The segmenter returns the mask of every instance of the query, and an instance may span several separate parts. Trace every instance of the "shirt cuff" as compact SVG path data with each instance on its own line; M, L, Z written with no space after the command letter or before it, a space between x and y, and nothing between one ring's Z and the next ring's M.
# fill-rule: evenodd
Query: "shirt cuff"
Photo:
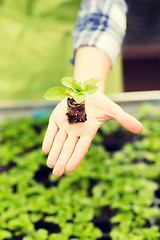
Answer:
M121 11L116 7L110 13L110 15L105 15L99 12L100 13L91 13L84 17L79 19L77 24L73 32L73 41L75 53L78 48L79 48L83 46L94 46L100 49L106 53L109 57L111 61L112 65L113 65L120 51L120 50L126 30L126 14Z

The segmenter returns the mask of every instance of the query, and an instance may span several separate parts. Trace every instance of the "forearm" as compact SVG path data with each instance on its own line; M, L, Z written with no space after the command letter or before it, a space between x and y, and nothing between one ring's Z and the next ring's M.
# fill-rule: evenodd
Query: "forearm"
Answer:
M82 0L82 4L80 9L75 27L72 35L73 37L73 42L74 50L76 51L75 62L74 76L78 81L83 81L92 77L98 77L103 79L98 85L99 89L104 92L105 82L109 73L111 66L113 66L116 59L120 51L120 50L126 30L126 16L128 8L128 1L124 0L118 0L120 1L112 0L98 0L95 5L95 0Z
M104 92L106 80L108 76L111 66L111 61L107 54L105 53L101 50L95 47L87 46L83 47L80 47L76 52L75 58L74 73L73 75L76 80L83 82L88 79L96 77L96 78L100 78L103 79L96 84L98 87L100 91Z

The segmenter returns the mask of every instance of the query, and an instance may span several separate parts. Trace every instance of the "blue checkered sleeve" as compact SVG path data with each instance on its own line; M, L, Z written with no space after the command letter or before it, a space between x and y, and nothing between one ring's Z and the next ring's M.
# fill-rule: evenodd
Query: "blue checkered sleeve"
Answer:
M73 43L75 51L82 46L94 46L104 51L108 55L111 60L112 64L113 65L120 51L121 46L126 32L126 18L128 7L128 0L82 0L81 8L79 12L78 11L78 16L76 24L72 35L73 39Z

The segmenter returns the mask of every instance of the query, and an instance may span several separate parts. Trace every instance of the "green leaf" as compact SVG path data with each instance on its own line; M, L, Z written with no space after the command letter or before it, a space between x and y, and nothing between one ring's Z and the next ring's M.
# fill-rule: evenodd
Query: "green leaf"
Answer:
M50 234L48 238L48 240L64 240L63 236L61 234L57 233L52 233L54 234Z
M92 78L88 80L86 80L83 84L83 89L84 89L86 85L92 85L97 83L99 81L103 79L97 78Z
M38 229L35 234L35 240L46 240L48 236L48 231L45 229Z
M33 240L33 238L29 236L25 236L25 238L24 236L22 240Z
M85 94L73 94L72 96L74 100L75 100L77 104L79 104L85 100L86 96Z
M69 92L68 94L65 88L59 87L55 87L50 89L45 93L44 98L48 100L61 100L65 98L66 97L70 97L70 96Z
M75 218L75 222L84 222L82 223L90 221L92 219L94 215L94 209L90 207L86 208L84 208L84 209L78 212Z
M49 216L45 217L45 219L46 222L58 223L59 219L58 220L57 216Z
M85 92L85 93L90 95L93 94L98 91L98 87L96 85L92 84L88 84L87 86L86 84L84 88L83 88Z
M116 215L113 217L112 216L111 222L113 223L117 223L125 221L130 222L132 220L133 216L133 214L131 212L127 211L125 212L121 212Z
M77 80L71 77L65 77L61 79L61 83L65 86L74 90L75 91L81 92L82 91L82 87L81 84L82 86L81 82L75 81Z
M67 237L65 238L69 238L69 236L73 234L73 224L71 223L66 223L61 232L62 232L63 235Z
M85 92L85 93L90 95L95 93L96 91L97 93L98 88L95 84L102 79L96 78L92 78L88 80L86 80L83 84L83 89Z
M69 88L65 91L72 96L76 93L75 92L73 89Z
M12 233L6 230L1 229L0 232L0 240L1 240L12 237Z
M42 214L40 213L34 213L34 212L30 215L32 222L37 222L42 218Z

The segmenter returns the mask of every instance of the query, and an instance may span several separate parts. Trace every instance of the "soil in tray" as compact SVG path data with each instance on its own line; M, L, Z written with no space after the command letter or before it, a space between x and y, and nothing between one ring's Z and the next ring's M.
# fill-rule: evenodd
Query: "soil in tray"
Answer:
M42 220L39 221L34 224L36 230L43 228L47 230L49 233L49 234L54 233L59 233L60 231L60 229L59 225L49 222L46 222Z
M110 218L114 216L116 214L117 210L110 210L109 207L105 206L107 207L103 207L101 216L93 219L92 221L95 227L97 227L100 229L101 229L103 235L102 236L99 240L110 240L109 233L111 231L112 225L110 222ZM54 182L52 182L49 180L49 176L51 173L51 169L47 168L47 166L40 166L39 170L35 173L34 180L45 185L46 187L55 186L58 184L58 181ZM48 223L42 222L44 221L40 221L35 224L35 228L37 229L45 226L45 227L48 231L52 231L49 233L58 232L59 232L59 226L53 226L54 224L49 226ZM91 192L93 187L97 184L97 180L91 179L90 180L90 186L88 190L88 194L91 198L92 195ZM160 189L157 189L155 193L155 198L159 200L160 202ZM146 227L150 227L151 226L149 220L148 223L146 226ZM160 203L158 206L160 207ZM156 223L159 224L159 223L160 222ZM55 229L54 230L54 231L51 230Z
M50 187L54 185L55 186L57 185L58 181L54 182L51 182L49 179L50 174L51 176L52 170L53 169L51 169L46 166L41 165L39 169L35 172L34 176L34 180L38 182L38 183L42 183L45 187Z
M50 234L55 233L59 233L60 231L60 227L56 224L51 223L47 222L45 222L42 220L39 221L34 224L36 230L41 229L41 228L46 229L49 233ZM25 235L21 235L17 236L14 235L14 231L13 233L12 231L13 237L5 240L22 240Z
M119 150L127 143L136 141L142 138L139 136L135 134L129 132L125 132L122 130L117 131L112 133L113 134L107 135L103 134L100 129L100 133L103 137L103 139L102 144L107 151L111 152L111 153Z
M12 162L11 162L6 166L1 166L0 164L0 173L8 171L12 168L16 166L16 164Z
M103 237L96 239L99 240L113 240L108 236L104 236L106 235L102 236Z
M159 207L160 209L160 188L156 190L155 193L155 197L154 202L155 206ZM160 220L160 217L159 218Z
M159 199L160 199L160 187L159 189L155 191L155 197Z
M98 227L102 232L102 237L96 240L111 240L110 236L109 235L110 232L113 226L113 225L110 221L111 217L113 217L117 212L117 210L112 210L107 206L105 207L103 207L102 210L101 216L94 218L92 221L95 227Z
M109 233L111 230L111 225L110 221L106 218L95 218L94 220L93 218L93 223L95 227L97 227L103 232L103 236L105 234L109 234Z
M116 131L111 134L106 135L101 132L101 135L104 137L103 144L106 150L112 153L113 152L119 150L123 147L123 145L129 142L133 142L137 140L141 139L141 137L131 133L123 131L124 130L120 130ZM102 213L100 217L95 217L92 221L95 227L98 227L102 232L102 237L96 240L111 240L109 234L113 226L110 221L110 218L116 214L116 210L114 211L110 210L107 206L102 209ZM49 177L53 169L49 169L46 165L41 165L34 175L34 180L41 184L42 183L45 187L56 186L61 178L58 180L54 182L50 181ZM35 223L35 229L45 228L50 233L59 233L60 229L58 225L51 223L45 222L43 219ZM92 188L97 184L97 180L93 179L90 179L90 186L88 192L88 196L92 197ZM11 163L6 167L2 167L0 168L0 172L6 171L15 166L16 165ZM160 202L160 189L159 189L155 191L155 197L156 201ZM11 239L9 240L21 240L24 236L22 235L18 236ZM14 193L17 192L17 186L13 184L12 190ZM149 228L152 225L148 220L145 226ZM147 164L151 164L146 159L141 160ZM133 164L140 162L137 158ZM160 225L160 218L157 223L155 224ZM40 129L37 129L38 134L39 133ZM160 204L157 204L158 207L160 207ZM154 207L155 203L153 203Z
M25 235L24 235L21 235L17 236L13 236L13 237L8 239L8 238L4 240L22 240L24 236L25 238Z

